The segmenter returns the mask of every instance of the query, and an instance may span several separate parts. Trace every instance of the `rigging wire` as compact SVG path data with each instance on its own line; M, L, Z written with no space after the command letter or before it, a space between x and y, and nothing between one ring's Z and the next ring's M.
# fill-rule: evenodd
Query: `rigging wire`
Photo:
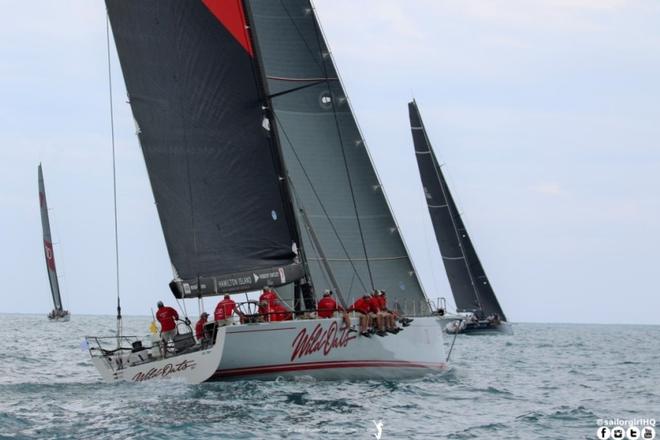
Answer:
M341 149L342 155L356 217L357 224L360 235L362 247L365 257L367 269L372 290L375 290L375 285L366 245L366 241L358 209L357 201L346 154L345 147L342 137L342 132L338 117L338 113L332 91L330 80L328 77L328 68L327 63L321 60L321 67L323 70L328 93L330 96L330 103L332 107L333 116ZM315 16L313 19L318 48L321 49L325 46L323 37ZM338 82L340 91L342 90L341 83ZM326 51L329 57L329 49L325 47Z
M345 168L353 204L356 216L356 219L366 263L371 289L375 289L374 281L365 241L364 233L361 222L358 210L357 202L349 168L342 136L341 129L337 115L337 110L332 96L332 92L328 75L327 63L323 62L323 53L321 53L321 59L317 63L323 72L324 81L327 87L328 92L331 96L330 102L332 106L332 110ZM310 53L313 60L316 60L317 51L312 50L303 34L285 4L280 0L280 3L294 27ZM322 37L315 18L313 18L318 49L322 50L324 46Z
M112 71L111 61L110 38L110 28L109 15L106 14L106 33L107 53L108 75L109 95L110 117L111 133L112 155L113 187L114 223L115 255L116 288L117 300L117 344L120 345L120 339L122 335L122 321L120 295L119 257L118 215L117 200L116 156L113 104Z
M445 362L449 362L450 357L458 334L457 330L454 334L454 338L453 339L449 350Z
M308 183L310 188L318 202L334 233L353 270L357 276L363 289L367 290L366 285L360 276L358 270L355 265L334 224L314 185L297 152L294 146L278 116L274 111L273 114L282 133L286 139L286 140Z

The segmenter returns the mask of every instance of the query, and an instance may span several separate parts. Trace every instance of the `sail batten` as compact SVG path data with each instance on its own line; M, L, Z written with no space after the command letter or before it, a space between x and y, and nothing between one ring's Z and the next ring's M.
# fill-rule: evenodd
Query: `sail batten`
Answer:
M58 278L55 264L55 260L48 211L43 174L41 164L38 165L38 182L39 198L43 236L43 242L45 257L47 272L55 311L59 312L63 311Z
M458 311L465 312L477 311L488 315L497 314L502 320L506 319L474 248L452 196L443 173L432 148L426 132L416 102L409 102L409 116L416 157L432 223L450 285Z

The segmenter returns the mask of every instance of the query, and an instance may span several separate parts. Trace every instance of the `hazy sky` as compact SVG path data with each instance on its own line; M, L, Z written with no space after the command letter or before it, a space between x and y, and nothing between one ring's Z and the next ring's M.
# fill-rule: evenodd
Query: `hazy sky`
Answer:
M660 324L660 290L654 276L659 272L660 232L660 4L655 0L316 0L316 7L350 98L422 280L430 297L451 296L424 203L409 131L406 104L414 96L477 249L503 307L511 321L646 323ZM43 163L65 305L74 313L114 313L114 247L112 215L112 190L104 2L85 0L23 2L0 0L0 244L0 273L4 287L0 312L48 312L51 306L43 257L37 193L37 163ZM173 302L167 287L171 270L113 47L118 173L122 299L125 314L146 314L158 298Z

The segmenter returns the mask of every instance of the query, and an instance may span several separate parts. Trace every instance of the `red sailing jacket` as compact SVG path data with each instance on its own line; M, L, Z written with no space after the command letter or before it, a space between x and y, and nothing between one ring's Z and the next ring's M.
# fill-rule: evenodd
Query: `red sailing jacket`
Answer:
M195 333L196 337L198 340L202 339L204 330L204 326L207 322L208 321L204 318L200 318L196 324L195 329Z
M362 297L357 300L354 303L349 309L349 311L353 311L354 310L364 314L368 314L370 309L370 300Z
M237 304L231 299L224 299L218 303L214 312L214 316L216 321L223 320L231 317Z
M377 313L381 311L380 301L378 297L376 296L371 296L369 302L369 309L370 313Z
M267 311L267 307L261 306L262 301L263 302L267 302L267 306L271 306L278 298L277 294L274 291L270 290L266 290L260 295L259 300L260 305L259 306L259 313L263 314L268 312Z
M175 320L179 318L177 311L171 307L167 306L159 308L156 314L157 319L161 325L161 332L165 332L173 330L176 328L176 324Z
M269 321L283 321L292 319L292 315L286 307L279 303L276 302L271 304L268 308L269 316Z
M324 296L318 303L317 310L318 308L318 316L322 318L329 318L333 317L334 312L339 309L335 300L330 296Z

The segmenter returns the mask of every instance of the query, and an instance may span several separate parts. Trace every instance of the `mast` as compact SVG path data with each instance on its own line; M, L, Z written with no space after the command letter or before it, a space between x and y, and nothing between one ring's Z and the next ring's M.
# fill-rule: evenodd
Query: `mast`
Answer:
M38 165L38 183L43 239L46 267L53 301L55 310L60 312L63 310L57 273L56 271L54 254L48 212L42 168L41 164Z
M268 93L265 73L260 62L261 52L259 43L254 37L251 31L252 15L249 1L243 0L239 0L243 7L246 26L246 33L254 51L253 62L259 91L264 104L264 109L269 127L269 131L272 135L272 141L273 161L279 177L280 186L287 215L289 227L303 265L305 276L313 291L314 282L309 271L309 267L301 237L300 226L295 213L295 209L293 203L293 193L290 187L290 182L285 164L283 160L283 154L282 147L277 128L277 124L272 111L272 99Z

